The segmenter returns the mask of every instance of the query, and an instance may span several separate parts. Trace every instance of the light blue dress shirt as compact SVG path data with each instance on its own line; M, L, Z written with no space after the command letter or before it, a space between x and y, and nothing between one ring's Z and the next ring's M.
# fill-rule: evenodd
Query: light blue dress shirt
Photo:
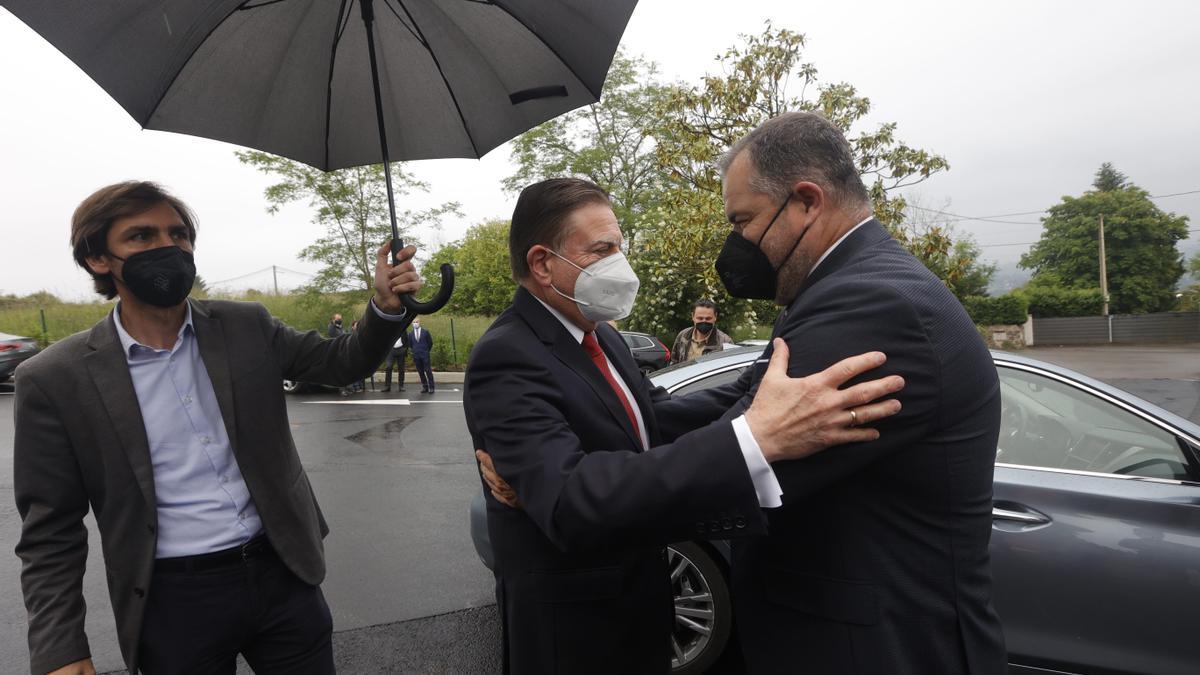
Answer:
M144 423L153 467L158 525L156 557L163 558L203 554L241 545L262 531L262 523L234 456L212 384L200 354L194 330L190 305L174 346L170 351L151 348L138 343L122 326L118 304L115 325L122 344Z

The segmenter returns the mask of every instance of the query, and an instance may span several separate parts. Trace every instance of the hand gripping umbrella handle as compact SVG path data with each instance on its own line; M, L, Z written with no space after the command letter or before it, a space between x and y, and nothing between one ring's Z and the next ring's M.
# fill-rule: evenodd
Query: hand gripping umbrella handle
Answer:
M426 302L419 301L411 294L403 294L399 296L401 301L408 311L417 314L431 314L440 310L449 300L454 288L454 270L452 264L444 263L440 266L441 282L440 289L432 299ZM393 265L396 261L396 256L403 247L403 242L397 238L393 238L391 245Z

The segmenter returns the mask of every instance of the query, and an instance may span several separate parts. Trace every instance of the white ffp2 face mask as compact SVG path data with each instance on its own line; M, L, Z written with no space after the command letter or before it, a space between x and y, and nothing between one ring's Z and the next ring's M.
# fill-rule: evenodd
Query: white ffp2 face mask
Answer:
M552 254L582 271L575 283L575 297L568 296L552 285L553 289L562 296L577 303L584 317L595 322L624 319L631 313L640 285L640 281L623 253L619 252L601 259L584 269L551 249Z

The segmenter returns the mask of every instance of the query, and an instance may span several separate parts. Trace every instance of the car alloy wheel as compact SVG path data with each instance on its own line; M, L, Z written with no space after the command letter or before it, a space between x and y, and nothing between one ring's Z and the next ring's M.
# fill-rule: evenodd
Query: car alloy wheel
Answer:
M719 659L729 639L732 622L731 600L724 572L706 549L693 542L678 542L667 547L666 553L674 597L675 623L671 638L672 648L672 672L676 675L697 675L703 673Z
M303 385L298 381L285 379L282 383L283 390L287 393L298 393Z

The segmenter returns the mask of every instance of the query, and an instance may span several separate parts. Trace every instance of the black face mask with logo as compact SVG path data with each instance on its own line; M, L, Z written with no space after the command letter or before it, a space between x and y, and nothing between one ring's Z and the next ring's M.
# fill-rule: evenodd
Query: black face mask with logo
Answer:
M735 298L774 300L776 293L778 268L772 265L770 259L762 250L759 245L790 201L790 196L780 207L757 242L751 242L736 231L730 232L722 249L715 262L717 272L729 294ZM806 227L796 242L780 264L780 268L794 253L807 231Z
M184 301L192 289L197 274L193 254L177 246L166 246L142 251L125 258L109 254L113 258L124 262L121 280L140 301L159 307L173 307Z

